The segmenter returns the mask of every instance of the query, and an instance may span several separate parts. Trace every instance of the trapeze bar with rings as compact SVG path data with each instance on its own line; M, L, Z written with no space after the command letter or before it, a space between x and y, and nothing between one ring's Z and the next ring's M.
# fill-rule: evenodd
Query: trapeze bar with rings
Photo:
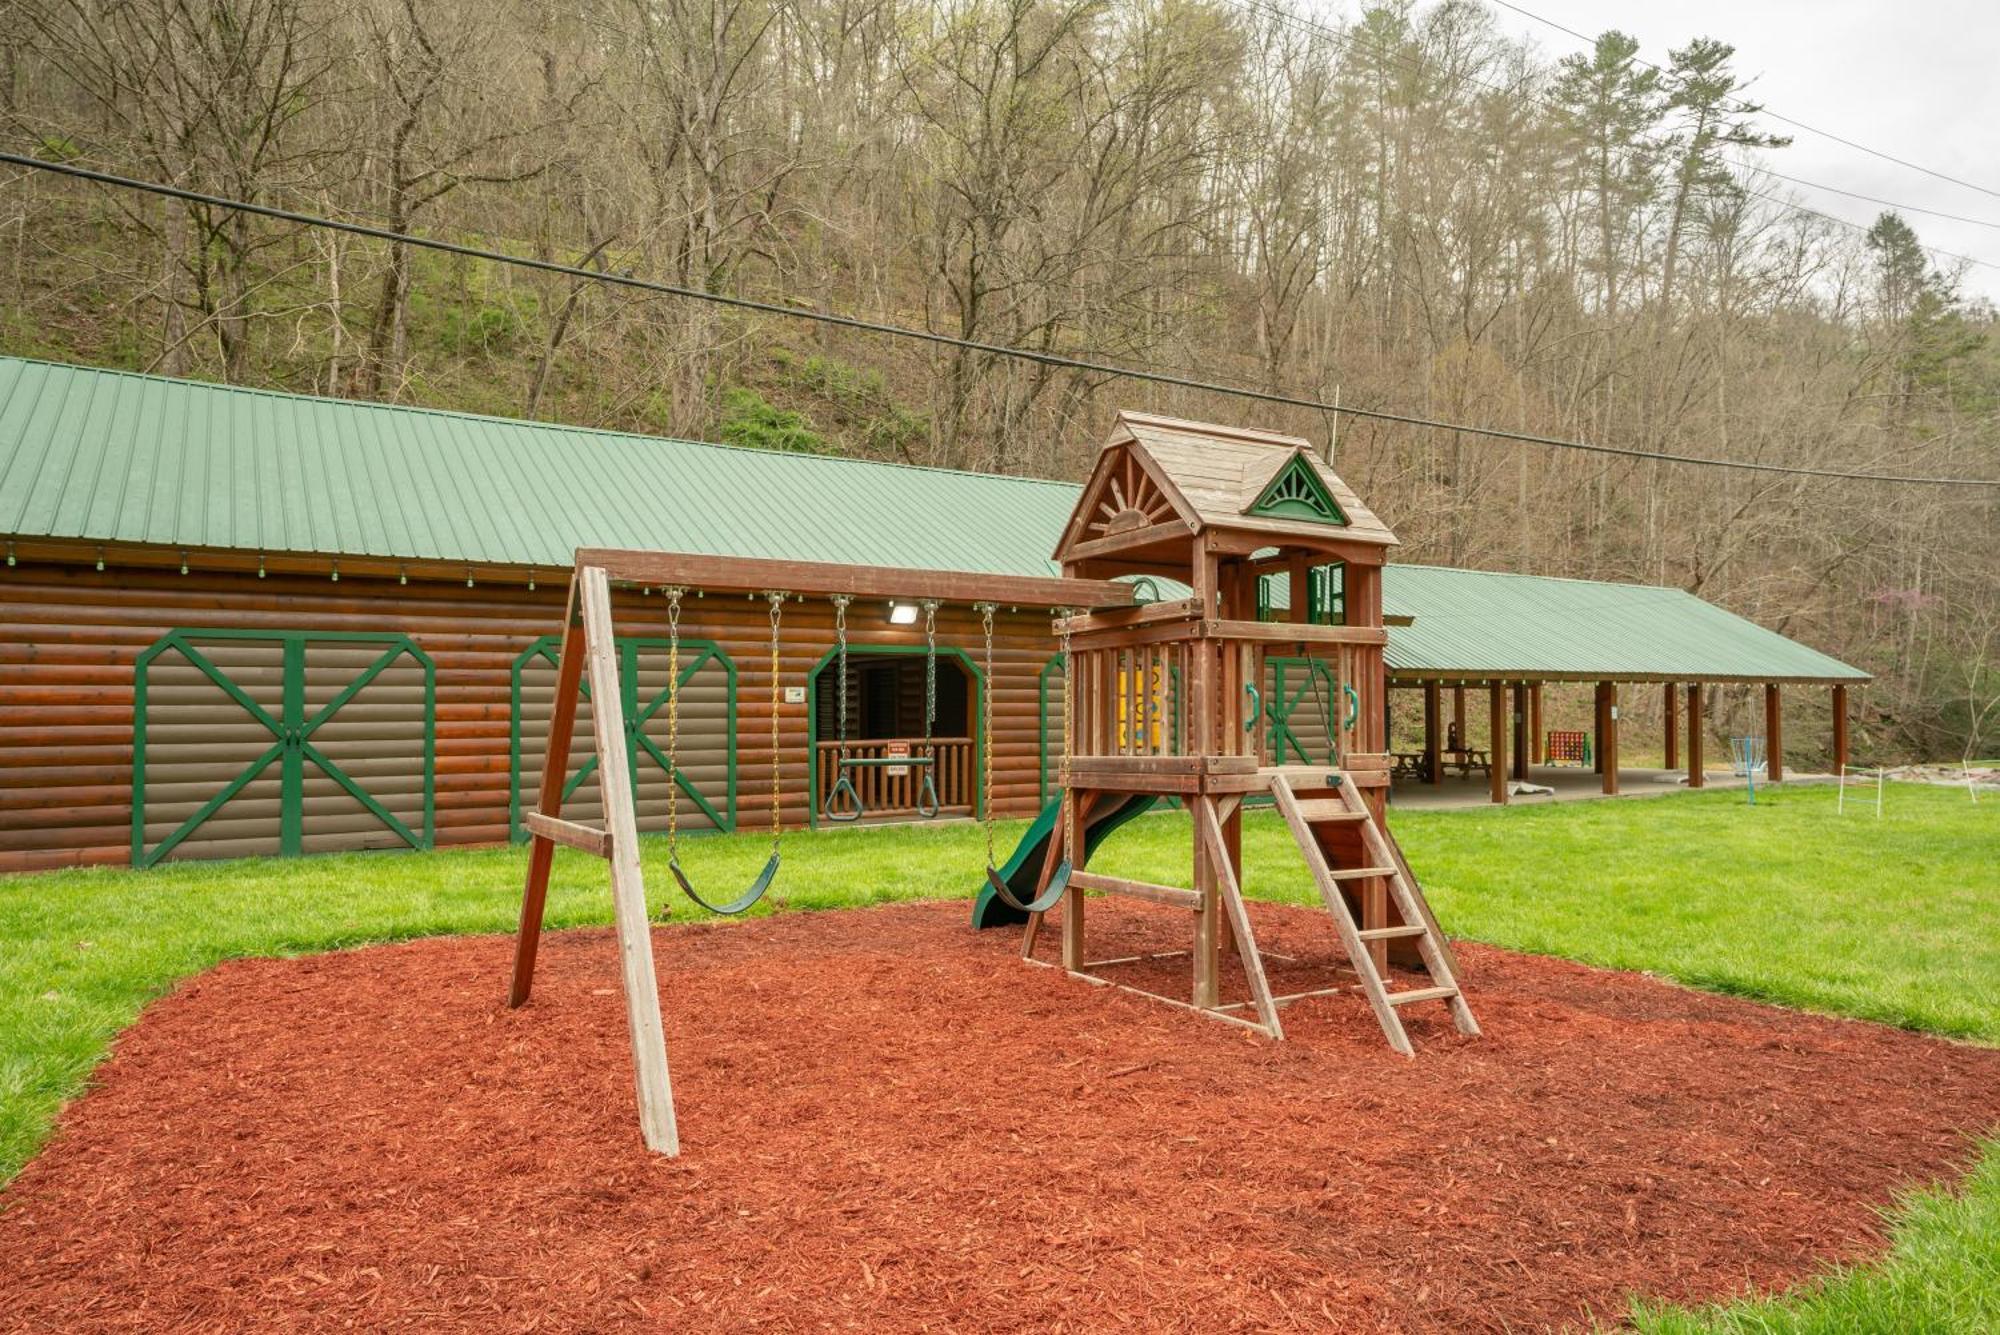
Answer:
M849 689L846 611L852 600L847 594L834 596L837 649L837 750L836 779L822 805L821 816L833 822L850 823L861 819L867 808L852 780L852 771L895 767L919 770L922 776L914 808L925 819L936 817L943 808L935 780L936 659L937 655L935 617L940 604L935 600L923 601L926 643L925 662L926 673L923 754L918 756L855 757L848 754L848 703Z
M727 902L713 903L698 893L679 861L678 830L679 794L674 790L682 785L678 756L680 690L680 617L684 588L666 588L669 633L668 702L669 735L667 753L669 784L668 819L669 870L685 895L695 904L712 913L734 916L747 912L765 896L777 877L781 860L781 810L780 803L779 722L782 693L780 677L781 619L786 593L774 590L764 593L769 607L770 639L770 697L769 708L771 753L770 814L770 851L766 864L746 890Z
M1074 796L1069 789L1071 742L1066 735L1061 761L1059 785L1065 823L1064 856L1041 893L1026 901L1015 895L996 865L993 805L992 728L992 698L995 603L976 604L981 615L984 646L984 668L981 704L985 789L986 879L999 901L1014 911L1037 916L1054 907L1065 895L1077 857L1078 821ZM1070 659L1070 619L1066 609L1060 624L1060 661L1065 665L1062 682L1065 732L1074 716L1072 674L1066 669Z

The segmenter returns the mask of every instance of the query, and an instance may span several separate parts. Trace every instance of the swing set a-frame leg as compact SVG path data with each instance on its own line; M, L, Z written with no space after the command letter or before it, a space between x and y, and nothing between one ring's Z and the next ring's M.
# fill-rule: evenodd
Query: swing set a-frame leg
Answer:
M572 580L539 799L527 823L532 837L509 1004L523 1005L530 992L555 843L566 843L599 853L608 860L642 1132L647 1148L672 1156L679 1146L637 837L607 572L599 566L580 567ZM593 704L592 719L605 824L601 831L561 820L560 812L580 681L587 671Z

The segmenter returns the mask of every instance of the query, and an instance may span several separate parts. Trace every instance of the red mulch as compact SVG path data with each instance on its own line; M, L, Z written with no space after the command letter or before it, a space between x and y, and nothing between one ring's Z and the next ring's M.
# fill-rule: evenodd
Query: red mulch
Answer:
M0 1199L0 1326L31 1329L304 1327L530 1329L1498 1329L1615 1319L1634 1292L1690 1301L1786 1284L1882 1246L1876 1212L1903 1186L1955 1174L2000 1107L2000 1055L1863 1024L1815 1018L1544 959L1465 946L1461 961L1486 1037L1459 1039L1435 1004L1411 1007L1417 1060L1394 1058L1358 997L1308 1001L1286 1010L1287 1044L1017 962L1014 933L970 933L958 903L664 929L656 935L685 1154L669 1162L640 1148L612 937L597 930L548 939L532 1006L501 1007L511 944L503 938L433 940L290 961L235 961L188 983L131 1028L54 1140ZM1186 914L1092 905L1099 954L1184 944ZM1323 918L1260 907L1265 947L1324 958L1333 943ZM1185 960L1153 968L1180 989Z

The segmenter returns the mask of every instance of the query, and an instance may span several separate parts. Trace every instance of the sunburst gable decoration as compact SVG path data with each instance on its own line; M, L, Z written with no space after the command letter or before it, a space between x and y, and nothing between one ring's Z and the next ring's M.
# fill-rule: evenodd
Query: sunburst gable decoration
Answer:
M1348 521L1326 486L1303 453L1294 452L1289 462L1280 469L1246 513L1253 516L1308 521L1346 527Z

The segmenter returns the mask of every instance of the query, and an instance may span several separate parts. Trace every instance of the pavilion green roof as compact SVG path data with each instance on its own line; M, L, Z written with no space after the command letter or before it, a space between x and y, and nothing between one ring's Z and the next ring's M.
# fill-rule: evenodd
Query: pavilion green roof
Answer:
M1070 483L776 452L418 408L322 398L0 356L0 537L565 568L579 546L644 548L705 554L1043 576L1079 490ZM1413 622L1392 627L1389 660L1396 675L1837 681L1866 679L1860 671L1677 589L1394 565L1385 574L1385 609Z

